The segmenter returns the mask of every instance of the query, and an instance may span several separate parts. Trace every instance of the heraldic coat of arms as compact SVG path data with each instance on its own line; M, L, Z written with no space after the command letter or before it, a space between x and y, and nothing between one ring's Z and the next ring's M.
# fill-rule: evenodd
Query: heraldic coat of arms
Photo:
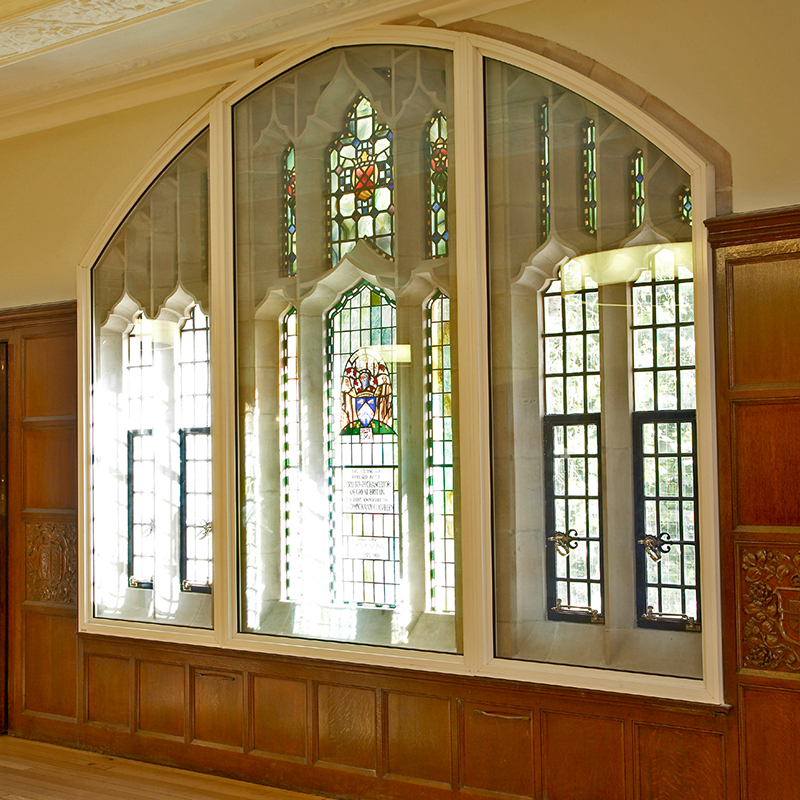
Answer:
M393 392L390 373L377 351L370 348L360 348L351 355L344 370L341 391L341 435L359 435L362 440L370 440L375 434L395 434L393 427Z

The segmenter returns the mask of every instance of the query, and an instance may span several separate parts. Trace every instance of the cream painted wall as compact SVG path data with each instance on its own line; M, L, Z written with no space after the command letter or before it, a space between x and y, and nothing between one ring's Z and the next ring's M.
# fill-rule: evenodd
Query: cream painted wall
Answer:
M77 295L76 281L77 265L108 215L160 146L198 109L217 92L216 87L0 142L0 308L73 300Z
M766 5L755 0L672 0L665 2L622 0L538 0L480 17L484 21L511 27L569 47L624 75L664 101L727 149L732 158L734 211L748 211L800 203L800 160L797 156L800 106L795 97L800 86L800 60L797 56L797 36L800 29L800 4L795 0L774 0Z

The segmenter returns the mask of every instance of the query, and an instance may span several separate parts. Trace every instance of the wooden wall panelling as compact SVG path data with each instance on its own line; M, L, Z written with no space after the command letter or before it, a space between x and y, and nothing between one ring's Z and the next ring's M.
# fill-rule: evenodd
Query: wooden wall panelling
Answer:
M796 796L800 778L795 720L800 708L800 686L794 678L800 671L800 507L797 486L800 469L800 326L797 321L800 296L800 206L751 215L735 215L706 222L714 251L719 459L723 632L726 700L733 705L739 721L738 748L744 799ZM728 768L725 779L738 782L738 773ZM728 750L737 743L732 735L722 746Z
M726 774L726 761L723 734L693 729L662 726L634 722L634 743L637 784L636 797L642 800L684 800L688 798L702 798L706 800L715 800L727 797Z
M255 674L250 676L251 685L250 728L250 738L252 752L306 764L308 760L309 699L308 682L304 680L281 678Z
M244 690L244 677L242 673L214 668L200 667L192 667L191 671L192 725L192 741L203 744L244 752L244 733L243 729L245 701Z
M599 796L607 800L624 800L628 795L625 764L624 722L620 719L599 718L583 714L552 712L544 711L542 715L542 770L543 796L553 800L593 800Z
M132 694L131 690L132 678L132 659L124 657L112 657L97 655L86 655L84 661L85 691L85 705L84 720L88 723L97 723L132 731Z
M533 711L529 708L465 702L461 704L461 788L480 790L498 796L535 797L534 786L534 756L533 752L534 732Z
M186 700L185 681L185 666L180 663L167 663L151 660L136 660L136 711L135 728L137 732L173 737L183 741L185 736Z
M377 775L379 759L379 733L378 705L375 689L327 683L315 683L314 688L314 761L329 766L355 769Z
M453 784L452 745L453 732L451 727L452 709L453 704L449 698L385 690L382 694L384 727L384 762L385 775L426 785L437 785L443 788L451 788Z
M80 713L76 632L77 571L76 480L76 324L75 303L29 309L0 312L0 337L8 344L8 418L9 470L8 515L9 730L20 735L38 735L67 743L76 740Z

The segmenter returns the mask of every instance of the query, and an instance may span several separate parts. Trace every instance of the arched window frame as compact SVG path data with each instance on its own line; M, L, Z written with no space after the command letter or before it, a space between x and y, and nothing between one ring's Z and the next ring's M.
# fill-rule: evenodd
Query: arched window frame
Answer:
M214 475L216 579L213 632L147 629L155 639L212 644L239 650L256 650L420 668L448 673L464 673L712 703L722 702L717 515L713 500L716 494L711 288L709 284L705 230L695 225L693 249L696 281L699 482L701 495L700 525L703 532L704 678L698 681L495 660L492 645L491 546L487 328L481 114L481 60L484 56L520 66L589 97L648 137L692 175L692 212L699 220L713 215L713 166L687 144L638 107L565 67L519 48L471 34L386 27L287 51L263 64L252 77L230 87L196 115L161 150L112 213L79 267L79 367L81 372L79 478L82 572L84 579L78 620L82 631L138 636L142 628L93 619L91 605L91 423L89 398L91 373L91 268L123 216L166 164L205 125L211 124L211 292L216 310L212 335L214 416L216 470ZM454 241L459 254L459 319L460 383L465 389L459 411L459 426L473 432L462 440L462 497L464 656L407 655L356 647L259 641L237 632L235 604L235 435L232 417L234 376L231 268L233 254L230 147L230 106L273 76L335 45L390 42L452 48L455 54L457 92L453 149L459 153L456 187L459 221Z

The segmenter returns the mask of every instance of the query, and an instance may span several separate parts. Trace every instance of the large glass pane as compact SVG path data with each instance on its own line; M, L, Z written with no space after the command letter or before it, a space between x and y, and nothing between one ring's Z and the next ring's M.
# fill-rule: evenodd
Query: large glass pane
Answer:
M701 678L702 669L696 586L694 404L691 220L680 211L690 176L651 142L601 108L565 88L517 68L487 60L485 89L488 200L494 528L495 650L498 657Z
M211 628L212 546L209 310L208 289L208 135L203 133L167 168L133 209L93 269L94 332L93 445L93 609L96 617Z
M454 325L457 312L453 226L455 220L448 142L453 130L451 54L430 49L368 46L330 51L278 77L235 107L236 265L241 583L240 628L246 632L451 652L460 651L460 579L457 488L456 371Z

